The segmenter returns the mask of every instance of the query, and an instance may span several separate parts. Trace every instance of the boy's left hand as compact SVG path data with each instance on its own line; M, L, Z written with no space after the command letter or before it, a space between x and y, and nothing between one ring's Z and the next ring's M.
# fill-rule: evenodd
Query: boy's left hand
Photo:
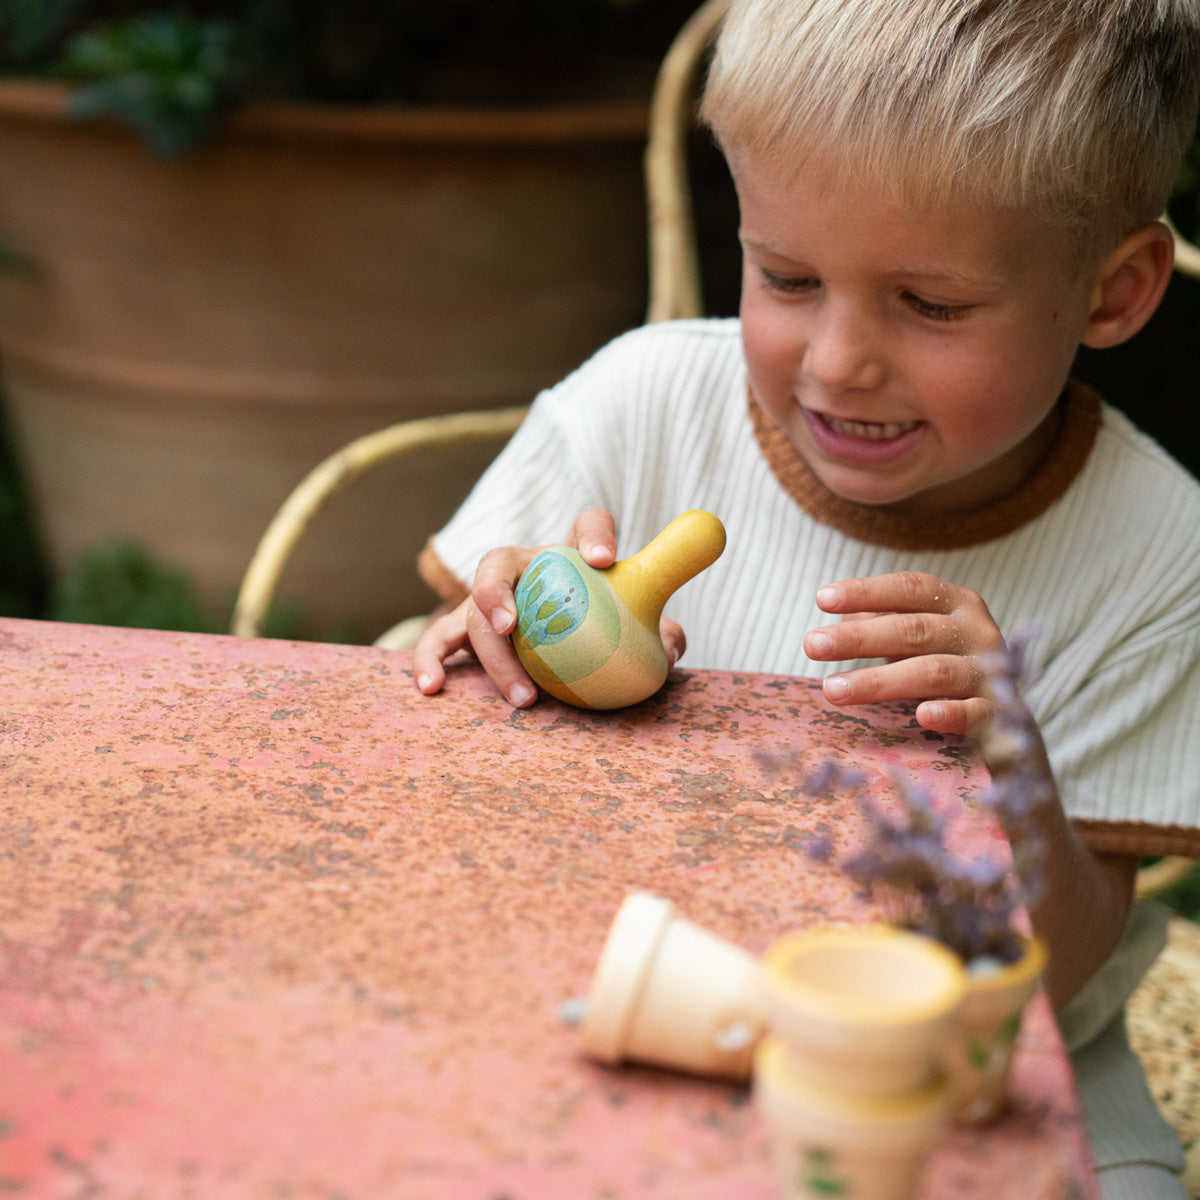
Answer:
M820 588L815 599L824 612L842 615L842 622L810 630L804 641L805 652L814 662L882 658L887 664L831 675L823 680L824 695L832 704L865 704L900 699L920 700L915 716L922 726L933 731L979 737L994 711L979 658L1004 646L1003 637L979 594L923 573L902 572L840 581Z

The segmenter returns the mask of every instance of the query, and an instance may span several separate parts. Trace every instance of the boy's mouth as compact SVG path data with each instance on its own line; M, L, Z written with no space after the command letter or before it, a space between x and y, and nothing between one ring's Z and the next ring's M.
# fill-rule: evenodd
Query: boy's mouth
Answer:
M866 422L840 419L823 414L815 414L835 433L842 436L861 438L873 441L891 441L915 429L921 425L920 421L897 422Z
M848 462L882 465L904 456L921 438L928 424L921 420L873 422L840 418L805 408L804 414L811 436L821 451L833 458Z

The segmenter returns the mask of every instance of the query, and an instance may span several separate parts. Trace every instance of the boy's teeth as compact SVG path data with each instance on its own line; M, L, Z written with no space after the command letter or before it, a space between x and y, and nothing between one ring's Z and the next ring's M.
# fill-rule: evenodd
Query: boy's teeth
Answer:
M919 421L872 423L844 420L826 416L826 423L837 433L872 440L891 440L918 427Z

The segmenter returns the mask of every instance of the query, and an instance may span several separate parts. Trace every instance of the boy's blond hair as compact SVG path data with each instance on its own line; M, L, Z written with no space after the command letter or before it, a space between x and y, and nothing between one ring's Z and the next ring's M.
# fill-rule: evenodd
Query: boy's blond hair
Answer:
M734 0L716 46L701 112L726 150L743 150L794 175L809 161L828 174L828 183L861 180L909 206L957 202L1028 210L1070 228L1079 239L1106 247L1164 210L1182 154L1194 132L1200 71L1200 0Z

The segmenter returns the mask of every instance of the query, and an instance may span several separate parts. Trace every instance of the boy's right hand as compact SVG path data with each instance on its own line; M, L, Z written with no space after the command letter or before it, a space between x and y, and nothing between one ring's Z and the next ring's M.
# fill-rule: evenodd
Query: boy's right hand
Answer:
M445 683L444 662L459 651L472 651L495 684L514 707L525 708L537 701L537 688L520 663L509 638L517 624L514 590L521 574L539 550L512 546L489 551L480 561L469 597L454 609L433 619L419 638L413 652L413 674L418 690L427 696L437 693ZM564 543L576 549L588 564L601 570L613 564L616 556L615 520L608 512L596 509L580 514ZM682 631L677 624L664 618L662 633L670 661L674 662L685 648Z

